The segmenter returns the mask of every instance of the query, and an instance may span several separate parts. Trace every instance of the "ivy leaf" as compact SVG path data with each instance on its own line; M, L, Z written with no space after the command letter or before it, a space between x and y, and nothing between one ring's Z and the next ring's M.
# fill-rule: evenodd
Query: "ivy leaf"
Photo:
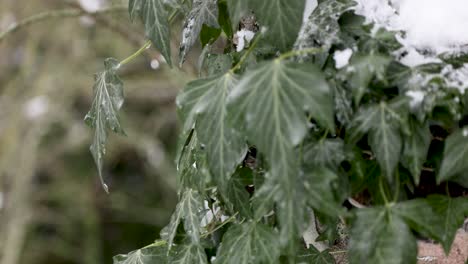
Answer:
M235 30L237 28L241 18L249 13L250 7L249 0L227 0L228 9L229 11L229 15L231 18L232 25Z
M203 193L205 189L206 184L210 181L211 176L208 170L206 162L206 155L203 151L195 131L191 130L186 140L186 144L184 145L178 160L177 166L178 174L177 172L179 186L184 190L186 188L190 188L196 190L201 193Z
M339 37L340 27L338 20L342 14L355 4L353 1L340 2L335 0L327 0L319 3L307 20L302 24L299 35L294 45L294 49L298 50L315 47L323 47L326 52L331 46L331 45L340 41Z
M205 252L203 248L198 244L193 244L190 243L179 246L177 246L173 252L171 254L171 259L170 263L173 264L191 264L195 263L200 264L208 264L207 257Z
M265 39L267 43L272 44L280 50L283 51L288 50L293 44L298 34L302 21L303 14L305 6L305 1L275 0L260 0L251 2L252 7L258 17L258 20L261 26L265 26L268 30L265 35Z
M180 46L179 62L181 66L185 60L186 56L190 49L197 40L200 33L203 25L205 24L213 28L219 28L218 19L218 8L216 0L194 0L192 7L192 9L189 13L185 21L184 28L182 34L182 40Z
M455 198L439 195L432 195L425 199L417 199L397 204L394 211L407 221L411 228L423 235L431 238L439 242L443 245L445 251L448 255L457 230L463 225L465 219L468 215L468 199L461 197Z
M218 254L214 263L217 264L241 264L248 263L252 264L261 263L276 263L279 256L279 250L278 235L269 227L260 223L252 222L231 226L224 235L222 241Z
M299 264L333 264L336 262L335 261L332 255L327 250L321 251L323 252L318 251L315 247L311 246L308 249L302 248L298 253L296 257L296 263Z
M305 178L304 185L306 191L305 193L307 200L311 207L320 212L326 215L334 217L339 216L343 213L342 202L338 200L334 194L333 185L335 183L338 181L338 176L332 171L328 169L322 168L317 168L317 169L306 172Z
M390 210L384 207L376 207L372 208L360 209L356 210L356 217L352 222L352 226L350 231L349 254L349 259L351 264L373 263L374 264L407 264L416 263L417 251L417 247L416 240L408 227L401 218Z
M194 190L190 189L186 189L176 207L174 214L172 215L170 223L162 230L160 235L163 239L167 241L168 245L168 249L170 250L173 244L175 237L177 233L177 229L183 218L184 222L184 228L186 233L191 239L193 244L197 245L200 241L200 218L199 213L202 209L202 199L198 192Z
M237 82L235 76L230 73L206 79L200 79L189 83L177 98L177 104L185 120L184 129L191 128L195 122L195 129L199 138L201 143L205 145L207 158L210 169L217 182L223 185L229 178L235 170L236 166L242 161L245 156L247 151L247 147L242 137L232 128L227 119L226 100L228 94L232 88Z
M312 142L304 146L304 152L303 156L304 162L306 166L312 168L321 167L325 167L331 169L336 169L345 159L344 144L343 140L339 138L333 139L325 139L317 141Z
M133 251L127 254L123 254L119 255L113 257L113 264L150 264L154 263L163 264L168 263L167 256L167 244L163 241L158 241L152 245L144 248Z
M372 150L375 154L383 173L387 178L389 182L393 181L394 172L399 161L400 153L402 149L402 139L400 129L406 130L407 122L406 111L396 109L402 108L400 100L396 99L389 103L382 102L378 105L374 105L361 109L349 125L349 133L348 140L350 144L356 143L366 132L369 132L368 142Z
M119 119L118 112L122 106L124 101L123 90L123 83L117 74L119 63L116 59L109 58L104 61L105 70L95 75L95 83L93 87L94 97L91 108L85 118L86 124L95 130L93 141L90 150L98 169L98 172L102 185L106 192L108 192L108 188L103 179L102 171L103 167L103 158L106 152L106 145L109 129L116 133L125 135L125 133L121 126Z
M128 10L132 20L138 15L144 25L146 36L161 53L169 65L172 65L170 45L170 35L168 15L164 5L164 0L130 0Z
M468 141L465 135L468 128L464 128L451 134L446 140L443 154L443 158L442 162L437 178L438 183L448 180L456 176L465 172L468 168L468 163L465 161L468 160Z
M252 215L252 211L250 205L250 196L246 189L246 182L245 178L249 178L247 180L253 179L252 171L248 168L244 167L237 170L236 172L229 180L226 187L222 189L222 193L228 203L228 207L231 207L231 211L235 212L239 212L241 216L250 218Z
M422 166L426 159L431 139L431 135L428 124L421 125L414 119L410 119L409 123L411 132L412 132L410 136L404 138L404 143L403 154L401 158L401 161L404 167L408 169L411 173L417 186L419 183Z
M360 101L367 90L370 83L374 77L380 80L384 79L384 74L385 76L387 66L391 60L389 57L383 55L375 54L369 54L365 55L361 54L357 54L352 56L349 65L344 69L351 73L349 81L352 88L355 105L359 105Z
M277 191L274 198L279 205L278 216L281 226L281 238L285 245L291 242L293 238L301 232L303 224L303 210L298 182L299 170L294 147L302 141L308 130L308 122L305 113L309 112L319 123L330 129L334 129L333 112L333 106L329 88L320 71L312 65L287 62L279 60L261 64L247 73L229 95L229 110L234 122L240 130L244 131L249 141L256 146L267 158L270 163L270 167L267 186L276 186Z

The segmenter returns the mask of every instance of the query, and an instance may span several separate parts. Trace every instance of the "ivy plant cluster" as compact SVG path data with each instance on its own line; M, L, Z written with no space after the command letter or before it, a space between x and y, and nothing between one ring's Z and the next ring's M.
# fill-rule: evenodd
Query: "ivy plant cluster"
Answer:
M457 230L468 215L467 197L451 194L455 188L468 188L468 128L464 128L468 111L468 97L438 74L448 63L459 68L465 57L444 57L443 62L406 68L393 54L401 47L392 31L376 30L353 12L354 1L350 0L323 0L303 23L304 0L129 0L130 19L141 22L150 41L134 55L122 62L107 58L104 71L96 75L93 105L85 120L95 131L91 150L102 180L102 168L108 131L124 134L117 114L123 103L123 85L118 76L118 69L152 44L172 66L170 24L179 16L184 16L185 23L181 35L179 62L183 63L192 46L200 40L204 47L200 57L200 78L188 83L177 97L177 105L183 123L177 160L179 192L179 201L168 225L162 230L160 239L148 246L114 258L114 264L187 263L238 264L243 263L334 263L331 250L320 251L304 242L303 233L312 222L318 220L323 228L318 239L333 245L339 237L336 231L338 223L344 223L348 232L346 253L351 264L373 263L417 263L417 237L435 240L449 252ZM236 51L236 31L247 27L246 16L257 30L254 39L240 52ZM335 51L353 49L349 63L337 69L333 56ZM406 94L413 90L424 91L427 96L416 106ZM224 39L224 53L211 53L211 47ZM430 192L421 193L421 185L433 186ZM416 76L426 81L413 82Z

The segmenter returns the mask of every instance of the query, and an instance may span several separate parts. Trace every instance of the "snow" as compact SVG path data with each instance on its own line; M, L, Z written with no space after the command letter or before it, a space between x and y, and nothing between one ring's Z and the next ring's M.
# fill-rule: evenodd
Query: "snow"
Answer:
M155 59L151 60L150 64L151 68L155 70L159 68L160 67L160 63L159 60Z
M462 131L463 136L466 137L468 136L468 128L464 128Z
M250 42L254 37L255 36L255 32L245 29L241 29L241 30L236 33L236 34L238 38L238 42L236 50L238 52L242 51Z
M309 17L315 9L316 8L318 4L317 0L305 0L305 6L303 16L303 23L307 21Z
M403 49L407 51L408 55L402 58L401 62L408 66L412 67L429 62L436 62L436 56L444 52L451 53L458 53L462 51L468 51L468 0L447 0L443 1L437 0L354 0L358 3L355 8L355 13L366 17L366 22L376 24L372 32L376 32L378 28L384 28L391 31L397 31L397 39L403 45Z
M49 101L47 97L43 96L38 96L31 99L25 103L23 110L26 117L32 120L33 120L40 117L45 114L48 110L49 106Z
M90 13L96 12L97 11L103 8L105 3L104 2L103 0L79 0L79 3L84 10Z
M410 105L410 107L414 109L415 108L419 106L420 106L424 99L425 95L426 94L422 91L414 91L410 90L406 92L406 95L411 98Z
M335 65L337 69L340 69L348 65L350 59L353 53L352 49L349 48L344 50L338 51L340 50L336 51L335 52L333 57L335 61Z

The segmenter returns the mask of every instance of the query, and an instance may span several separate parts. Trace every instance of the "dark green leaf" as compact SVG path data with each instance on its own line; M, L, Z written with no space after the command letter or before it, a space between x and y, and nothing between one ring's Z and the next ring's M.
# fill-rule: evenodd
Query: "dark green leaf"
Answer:
M249 13L250 5L249 0L227 0L228 10L229 8L229 14L231 18L233 28L236 29L238 26L239 22L241 18Z
M411 173L416 184L418 186L422 167L426 159L431 139L431 135L428 124L423 125L419 124L417 120L411 119L409 123L410 125L411 135L408 137L404 137L404 143L403 154L401 158L401 161L404 167L406 167Z
M205 145L208 164L213 176L218 183L224 184L235 170L235 167L242 161L245 156L247 151L247 147L242 138L231 126L227 121L226 104L226 98L231 89L237 82L235 76L229 73L223 75L206 79L200 79L189 83L177 98L177 104L185 120L185 129L190 129L195 124L195 129L200 142Z
M200 240L200 223L201 219L199 214L202 209L203 201L199 194L195 191L191 189L186 189L176 207L174 214L172 215L170 223L161 231L161 237L167 241L169 250L170 250L173 244L175 237L177 233L177 229L183 218L184 221L184 228L187 235L191 238L192 244L197 245Z
M336 262L335 261L332 255L327 250L321 251L323 252L318 251L315 247L311 246L307 249L303 248L299 251L296 257L296 264L333 264Z
M307 198L307 202L311 205L311 207L323 214L334 217L339 216L343 213L342 201L339 201L334 194L333 184L336 184L338 180L338 176L332 171L328 169L320 168L316 169L308 172L306 172L304 185L305 189L305 194Z
M105 70L95 75L95 83L93 87L94 97L91 108L85 118L85 122L95 130L94 135L93 142L90 148L92 155L97 166L99 175L102 185L106 192L108 192L108 187L104 182L102 173L103 165L103 158L106 152L106 145L109 129L116 133L124 135L125 133L120 124L118 113L124 102L123 89L123 83L116 72L119 67L119 62L112 58L105 59Z
M167 244L163 241L159 241L154 243L154 244L144 248L136 250L127 254L123 254L114 256L113 261L114 264L151 264L155 263L162 264L168 263L167 256Z
M252 222L231 226L224 235L218 254L215 261L215 264L241 264L272 263L276 263L280 253L278 239L278 235L269 227L260 223Z
M266 42L278 48L283 51L288 50L293 44L298 34L301 24L305 5L305 1L277 0L258 0L256 1L251 1L250 4L258 17L258 20L261 26L265 26L267 30L265 37Z
M358 209L356 212L356 217L353 221L350 233L349 252L350 264L357 264L368 263L377 264L411 264L416 263L417 249L416 240L408 227L405 223L399 216L392 213L388 208L382 207L376 207L374 208Z
M206 253L201 245L188 243L189 244L184 244L180 246L175 247L175 248L171 254L171 259L170 263L173 264L195 264L193 263L202 264L208 264Z
M207 45L208 44L212 44L220 36L222 31L221 28L215 28L204 25L203 24L200 34L200 40L203 47Z
M455 198L439 195L432 195L427 198L427 201L441 221L434 227L437 231L442 231L438 236L442 240L438 240L443 246L446 253L448 254L449 252L456 233L458 229L462 227L464 221L468 215L468 199L463 197ZM419 220L422 222L427 221L427 219L423 219L424 215L422 215ZM433 217L432 215L427 217Z
M334 170L345 160L344 144L343 140L339 138L333 139L325 139L308 143L304 147L304 153L303 157L305 165L308 167L314 168L319 167L325 167Z
M466 162L468 159L468 137L464 136L468 134L468 128L465 128L455 132L446 139L442 163L439 172L437 176L437 180L439 183L443 181L449 180L451 178L468 170L468 162Z
M231 211L235 212L239 212L242 217L250 218L252 215L252 211L250 205L250 196L246 189L246 181L250 181L253 176L252 171L248 168L244 167L237 170L235 174L230 178L227 184L226 188L221 190L223 195L227 201L229 207L231 207Z
M170 35L168 15L164 5L164 0L129 0L129 8L130 18L133 20L136 15L140 17L144 25L146 36L161 53L169 65L172 65L170 45Z
M373 54L364 55L362 54L355 54L351 59L349 65L344 69L351 74L349 81L351 85L353 91L354 99L355 104L358 105L360 102L363 96L368 90L370 83L374 77L380 80L384 79L384 75L386 71L386 67L391 61L389 57L383 55Z
M211 27L215 28L219 28L218 19L218 8L216 0L194 0L192 8L185 21L184 28L182 34L182 40L180 46L180 50L179 59L181 65L185 60L185 58L190 49L197 40L202 28L202 25L205 24Z

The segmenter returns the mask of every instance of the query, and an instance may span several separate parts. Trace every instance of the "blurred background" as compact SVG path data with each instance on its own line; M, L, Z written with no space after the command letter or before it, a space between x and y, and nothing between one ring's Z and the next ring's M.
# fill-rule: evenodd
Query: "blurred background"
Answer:
M151 243L158 237L160 229L167 223L176 203L176 183L174 159L178 133L178 122L174 101L178 90L196 74L193 57L182 69L170 69L153 48L120 70L120 76L124 82L125 102L121 112L121 121L128 137L110 134L104 168L104 177L110 188L110 194L106 194L100 185L96 168L89 150L92 139L92 130L84 124L83 119L90 107L92 100L93 75L102 70L104 58L114 57L120 60L135 52L146 41L140 24L131 24L126 13L126 0L40 0L0 0L0 33L28 17L45 12L67 9L83 12L91 12L103 8L115 7L112 12L99 15L69 15L36 21L0 38L0 264L111 263L113 254L125 253ZM173 34L173 54L177 50L179 34ZM177 32L182 23L180 16L172 32Z

